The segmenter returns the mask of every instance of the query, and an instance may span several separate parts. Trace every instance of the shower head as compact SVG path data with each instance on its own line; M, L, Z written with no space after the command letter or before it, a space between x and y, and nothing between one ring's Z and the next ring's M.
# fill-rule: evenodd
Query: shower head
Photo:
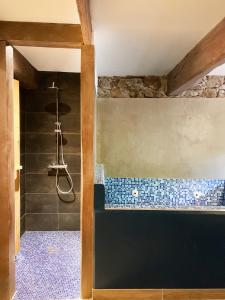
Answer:
M47 88L54 89L59 89L56 85L55 87L55 82L53 81L51 86L50 86Z

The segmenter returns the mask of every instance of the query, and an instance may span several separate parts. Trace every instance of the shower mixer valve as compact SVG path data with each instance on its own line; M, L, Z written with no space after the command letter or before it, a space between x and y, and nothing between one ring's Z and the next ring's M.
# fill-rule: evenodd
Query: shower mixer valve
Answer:
M48 168L53 169L67 169L67 164L60 164L52 163L54 164L50 164L48 167Z

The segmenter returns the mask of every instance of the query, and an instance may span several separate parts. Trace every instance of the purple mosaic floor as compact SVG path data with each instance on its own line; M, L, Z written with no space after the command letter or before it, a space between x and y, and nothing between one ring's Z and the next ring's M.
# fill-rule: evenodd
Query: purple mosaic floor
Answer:
M63 231L55 232L40 231L38 232L25 232L21 240L21 251L17 257L16 266L16 285L17 291L14 300L56 300L79 299L80 289L80 232Z

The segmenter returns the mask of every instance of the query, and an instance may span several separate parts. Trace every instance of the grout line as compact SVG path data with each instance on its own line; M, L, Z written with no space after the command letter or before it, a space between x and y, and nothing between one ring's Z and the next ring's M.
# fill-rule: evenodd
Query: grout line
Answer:
M48 175L48 173L44 172L46 173L39 172L41 173L35 172L26 172L25 176L26 175ZM81 173L70 172L71 175L81 175ZM58 174L61 175L67 175L68 177L68 175L64 173L65 174ZM53 176L52 177L56 175L54 174L49 177Z
M55 115L54 115L49 112L43 111L37 112L33 111L27 112L24 111L25 113L29 115L30 114L47 114L55 117ZM75 114L80 115L80 112L76 112L78 113L74 112L71 111L66 114L68 115ZM66 113L64 112L59 112L62 113Z
M48 152L50 153L42 152L25 152L21 155L27 155L25 154L32 155L40 155L40 154L44 155L48 155L50 154L55 155L55 152ZM79 156L82 154L79 152L75 152L69 153L70 152L63 154L65 155L70 155Z
M26 191L25 195L29 194L30 195L34 194L43 195L41 194L46 195L50 195L48 194L53 195L59 195L56 193L50 193L52 192L46 193L41 193L43 192L37 193L35 193L31 192L33 193L29 192L31 193L27 192ZM75 192L75 194L80 194L80 192ZM74 194L72 192L69 194Z
M53 215L66 214L64 215L73 214L80 214L80 212L76 212L64 213L59 212L61 213L54 212L50 213L42 212L32 213L28 212L30 213L26 213L26 215L30 214L31 215L41 215L39 214L44 215L42 214L46 215L50 215L55 214Z
M57 203L57 228L59 232L59 197L58 193L56 193L57 197L57 201L56 199ZM56 181L57 183L57 179L56 177ZM56 188L57 190L57 187Z
M54 127L52 131L42 132L40 131L41 132L33 131L24 131L23 133L28 134L32 134L41 135L39 134L48 135L54 135L55 137L55 133L53 131L54 131ZM81 135L81 132L69 132L63 131L63 134L66 135Z

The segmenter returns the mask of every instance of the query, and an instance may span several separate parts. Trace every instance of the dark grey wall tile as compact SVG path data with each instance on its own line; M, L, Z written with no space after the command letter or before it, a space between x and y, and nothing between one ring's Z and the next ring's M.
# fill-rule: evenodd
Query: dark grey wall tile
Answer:
M74 189L73 189L75 193L79 193L80 192L80 188L81 180L80 182L81 177L80 174L72 174L71 176L73 181L74 187ZM59 176L59 185L62 190L68 190L70 188L70 184L68 182L68 176Z
M80 230L80 214L78 213L72 214L68 213L70 214L59 214L59 230Z
M26 105L27 99L26 94L27 96L27 90L22 88L21 86L20 89L20 113L22 113L26 111Z
M35 231L44 230L42 231L48 230L46 231L58 230L58 215L56 214L26 214L26 230L31 231Z
M65 201L59 200L58 201L58 207L59 213L80 213L80 194L74 194L70 195L70 199L67 199L67 201L71 200L75 200L72 202L65 202L68 197L68 195L62 195L62 199L63 197Z
M26 166L26 160L25 153L20 153L20 164L22 167L21 171L20 169L20 174L23 174L21 175L25 174Z
M26 177L26 193L56 193L55 180L55 176L50 176L42 174L27 174ZM79 193L80 191L80 175L72 175L72 177L74 184L74 188L75 192ZM59 181L61 189L65 189L65 190L69 189L68 181L66 176L60 176L60 181Z
M48 174L49 170L48 165L51 164L56 161L56 155L54 154L27 154L26 157L26 173L39 173ZM68 169L70 173L80 173L80 154L65 154L64 157L65 162L68 166Z
M32 132L46 132L53 133L55 128L56 116L52 114L45 112L30 112L32 113L27 113L26 121L26 125L27 131Z
M80 73L71 73L61 72L59 73L58 74L58 84L61 90L67 90L79 92L80 90Z
M26 193L56 193L55 180L54 176L50 176L41 174L27 174L26 177Z
M27 90L26 93L26 97L27 99L25 104L25 108L26 112L48 112L54 114L55 114L56 110L56 103L55 98L56 100L56 90L50 89L40 89L38 90Z
M60 117L60 120L62 124L62 129L63 133L80 133L80 114L78 113L68 113L70 114L65 114Z
M68 170L72 173L81 173L81 158L80 154L66 154L64 155L65 161L68 165Z
M20 130L21 132L25 132L26 128L26 113L20 110Z
M63 194L59 193L61 194L58 193L58 200L63 203L64 201L67 204L74 202L77 198L77 193L75 192L71 192L67 194Z
M56 114L56 90L50 89L46 90L42 89L44 90L31 90L27 91L27 95L26 97L28 98L25 105L26 112L44 112L52 114L54 117ZM75 91L65 90L59 90L59 112L63 113L80 113L80 97L79 93Z
M53 80L57 86L58 84L58 73L56 72L41 71L43 72L39 72L40 76L40 78L39 83L41 88L47 88L52 85Z
M23 132L21 132L20 137L20 152L21 154L25 153L25 149L26 143L25 138L26 140L25 133Z
M55 134L47 134L31 133L27 133L26 136L26 153L55 153L56 151L56 139ZM80 134L63 134L64 153L75 153L80 152Z
M26 204L25 199L25 195L24 193L21 197L20 195L20 216L22 217L25 213L25 202Z
M40 113L27 113L27 128L29 132L37 132L35 133L41 132L45 132L54 133L56 118L56 116L48 113L42 112L38 112ZM60 116L60 119L62 131L64 133L70 132L68 133L79 133L80 131L80 114L70 113L68 113Z
M23 215L20 220L20 236L22 236L25 231L25 215Z
M67 113L80 113L80 95L77 93L73 91L68 90L64 90L59 92L59 109L62 114Z
M51 164L56 161L56 155L54 154L33 154L29 153L31 154L26 154L26 173L39 173L48 174L49 168L48 170L48 165Z
M21 174L20 177L20 196L22 197L25 193L26 186L25 183L25 174Z
M27 192L26 197L26 213L57 213L58 211L58 198L57 194L28 194Z

